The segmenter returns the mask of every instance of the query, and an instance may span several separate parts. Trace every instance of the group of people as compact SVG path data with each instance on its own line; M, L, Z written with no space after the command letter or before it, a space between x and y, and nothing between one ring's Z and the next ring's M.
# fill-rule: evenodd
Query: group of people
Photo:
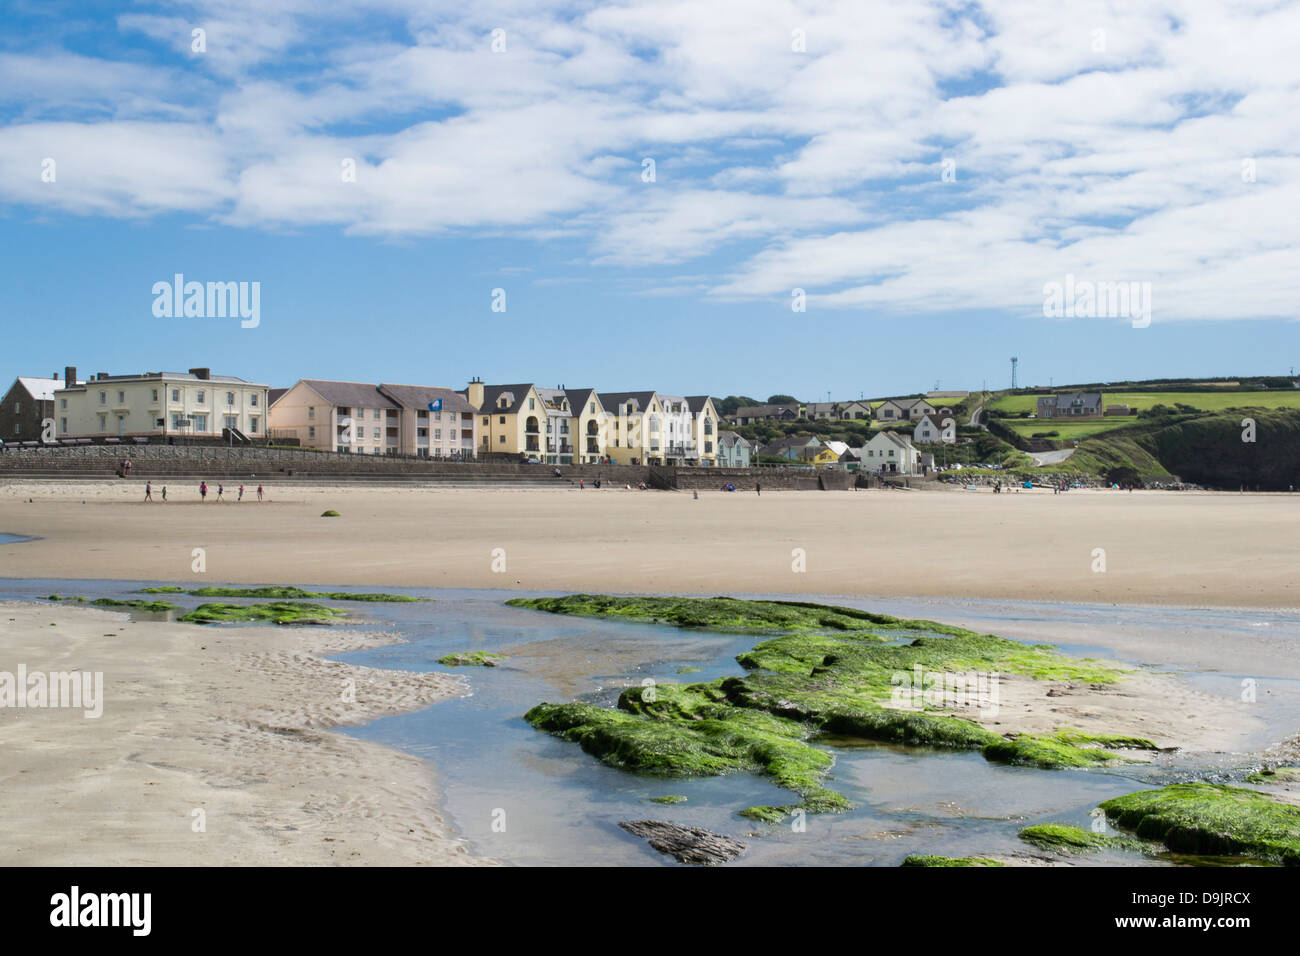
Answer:
M202 481L199 486L200 501L205 503L209 488L206 481ZM144 501L155 501L152 492L152 481L146 481ZM216 501L224 501L224 486L220 482L217 486ZM260 482L256 489L257 498L259 502L263 501L264 495L264 489ZM237 490L237 501L242 501L246 489L241 483ZM161 499L164 503L167 499L167 486L162 486L160 491Z

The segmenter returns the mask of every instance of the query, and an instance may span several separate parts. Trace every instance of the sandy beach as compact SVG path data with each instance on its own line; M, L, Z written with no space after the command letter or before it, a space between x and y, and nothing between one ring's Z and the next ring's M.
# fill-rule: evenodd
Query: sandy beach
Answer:
M709 594L881 595L1205 607L1291 608L1300 603L1294 572L1300 500L1286 495L1083 492L910 492L662 493L587 488L493 489L268 484L268 499L199 503L196 489L171 485L168 502L143 503L143 483L42 484L0 483L0 531L35 538L0 546L0 577L164 581L196 586L227 583ZM130 621L122 614L69 605L0 604L0 669L103 671L109 708L96 720L70 709L10 710L0 722L6 831L0 837L0 860L21 864L452 864L476 862L440 815L435 767L390 748L327 732L328 728L418 709L469 691L459 676L351 667L319 656L388 641L388 637L340 628L218 628ZM1100 732L1138 734L1187 752L1238 752L1262 724L1248 709L1166 674L1138 671L1110 689L1003 678L1001 712L981 722L1000 733L1044 731L1063 724ZM1110 644L1128 660L1194 664L1207 670L1300 676L1293 658L1260 640L1239 655L1211 640L1184 642L1166 632L1149 645L1140 637ZM1063 628L1052 635L1009 625L1005 636L1092 644L1099 636ZM356 703L345 703L340 690L355 681ZM193 829L195 810L203 811L206 830Z
M385 638L356 631L263 627L224 631L190 625L129 622L125 614L86 608L0 603L0 670L12 673L23 663L28 673L61 671L102 672L104 705L98 718L79 708L6 708L0 721L0 789L6 826L0 829L0 863L7 865L449 865L475 863L437 812L438 788L429 763L387 747L326 732L328 728L418 708L468 692L462 681L445 675L374 670L324 660L316 655L371 645ZM344 702L343 687L355 687L353 703Z
M1059 496L1043 490L995 495L988 491L739 492L640 492L617 489L456 489L402 486L267 485L267 499L200 503L196 487L171 485L168 503L143 503L143 482L0 485L0 530L42 539L0 549L0 577L113 578L211 583L507 588L667 594L784 593L969 597L1040 601L1276 608L1300 607L1300 581L1294 573L1300 553L1300 496L1160 492L1074 491ZM192 572L194 548L204 548L206 573ZM320 518L325 509L338 510L340 518Z

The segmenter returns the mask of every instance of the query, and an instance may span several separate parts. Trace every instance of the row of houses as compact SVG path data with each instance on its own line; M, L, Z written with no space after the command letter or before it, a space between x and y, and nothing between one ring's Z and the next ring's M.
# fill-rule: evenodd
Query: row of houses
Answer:
M746 425L769 421L825 420L838 421L884 421L888 422L917 421L927 416L939 421L953 414L951 405L931 402L928 398L906 398L902 399L887 399L873 408L871 401L861 400L844 402L773 404L739 407L729 418L736 425Z
M892 430L881 430L861 447L853 448L842 442L821 440L814 436L788 437L765 446L759 451L763 457L783 458L792 462L823 468L839 467L852 471L863 471L874 474L905 475L925 474L934 467L933 455L923 451L906 435Z
M135 442L183 439L224 439L232 442L290 440L301 447L347 453L457 459L505 456L559 465L593 463L748 466L753 447L734 432L722 432L720 418L709 395L681 396L654 391L600 392L593 388L546 387L533 383L490 385L475 377L465 388L303 379L284 389L229 376L214 376L208 368L116 376L103 372L83 381L71 365L49 379L20 376L0 403L0 440L13 444L59 441ZM54 435L44 434L52 421Z

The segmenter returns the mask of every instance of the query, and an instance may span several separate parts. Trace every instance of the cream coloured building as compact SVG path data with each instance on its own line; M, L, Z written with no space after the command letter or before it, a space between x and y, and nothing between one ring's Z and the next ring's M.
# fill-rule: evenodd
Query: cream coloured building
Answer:
M221 438L227 429L254 440L266 436L268 386L229 376L213 376L207 368L190 369L187 373L164 372L117 375L101 372L87 381L72 385L66 383L77 382L75 366L65 369L64 386L54 392L54 414L59 438L117 439L185 437Z

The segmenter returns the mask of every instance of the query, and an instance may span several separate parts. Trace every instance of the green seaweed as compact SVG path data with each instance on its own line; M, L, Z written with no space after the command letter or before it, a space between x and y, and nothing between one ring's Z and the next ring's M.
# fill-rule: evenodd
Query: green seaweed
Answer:
M1151 741L1140 738L1117 735L1099 735L1066 729L1056 731L1049 735L1023 734L984 747L984 755L989 761L1048 769L1088 768L1123 762L1134 762L1132 758L1113 752L1105 747L1152 750L1158 749ZM1094 743L1098 746L1079 746L1078 743Z
M908 745L984 750L991 758L1049 766L1089 766L1118 759L1099 745L1154 746L1137 738L1103 737L1065 729L1053 738L1024 736L1013 742L969 719L941 712L947 698L925 694L949 686L987 695L998 673L1020 673L1036 679L1112 683L1125 672L1101 661L1072 659L1049 645L1031 645L929 621L907 620L819 604L714 598L625 598L575 594L568 598L513 599L506 603L555 613L660 621L687 627L743 632L784 630L736 657L747 673L706 683L658 685L625 689L614 710L583 703L537 705L526 717L533 726L573 741L610 765L641 772L668 774L720 774L743 770L765 773L803 798L797 805L746 807L741 816L775 823L793 811L832 812L847 808L848 800L820 785L833 760L809 742L823 735L842 735ZM983 677L982 691L976 682L947 681L965 675Z
M337 517L341 515L337 510L330 509L322 512L321 517Z
M559 614L621 618L630 620L670 624L681 627L740 633L763 632L832 632L873 634L881 629L893 630L917 627L942 633L959 633L960 629L922 621L908 621L855 609L805 602L783 601L756 601L725 597L703 598L675 597L618 597L606 595L576 594L551 598L518 598L505 601L508 606L533 609Z
M211 586L188 590L174 586L141 589L140 593L184 593L198 597L260 598L281 600L290 599L322 599L367 602L419 602L427 599L412 596L381 593L317 592L290 586L241 587Z
M129 599L123 600L111 598L103 598L91 599L80 596L71 596L49 595L47 600L54 601L67 601L83 603L102 608L125 608L156 613L161 613L178 609L178 606L165 601L147 601L139 599Z
M109 608L127 608L154 613L162 613L173 610L177 610L178 606L166 601L147 601L136 599L121 600L109 598L99 598L88 602L93 606Z
M345 611L309 602L272 602L263 604L239 605L219 603L205 603L177 619L184 622L201 623L271 622L277 624L305 623L328 620L347 616Z
M445 666L475 666L496 667L499 661L505 660L504 655L478 651L472 651L449 654L437 659L437 662Z
M936 855L918 854L913 854L904 858L900 865L904 867L1005 867L1004 863L990 858L982 857L966 857L956 858Z
M652 802L665 805L674 805L686 802L688 798L682 795L670 794L672 795L662 795L649 798Z
M1065 854L1093 852L1105 849L1121 849L1142 851L1148 848L1143 842L1125 836L1097 833L1071 825L1050 823L1027 826L1019 832L1020 838L1044 850Z
M1185 783L1130 794L1105 801L1099 805L1112 822L1142 839L1161 842L1173 852L1212 856L1247 856L1267 862L1300 867L1300 807L1280 802L1258 791L1225 785L1205 783Z

